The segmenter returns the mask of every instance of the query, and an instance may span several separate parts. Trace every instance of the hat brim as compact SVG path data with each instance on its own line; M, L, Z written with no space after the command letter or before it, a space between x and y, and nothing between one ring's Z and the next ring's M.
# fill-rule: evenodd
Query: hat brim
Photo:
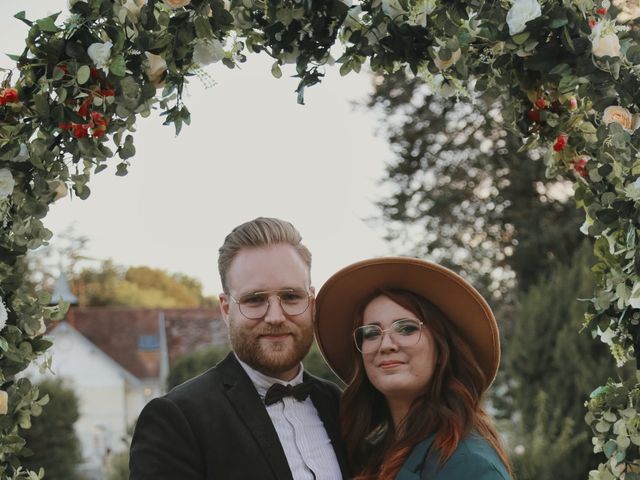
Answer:
M456 273L437 264L410 257L384 257L357 262L342 269L329 278L317 294L315 327L316 337L323 356L334 372L347 384L353 375L355 348L352 335L355 320L365 301L378 290L386 288L407 290L422 296L438 307L468 343L487 379L485 389L489 387L496 375L500 359L500 344L497 323L489 305L476 289Z

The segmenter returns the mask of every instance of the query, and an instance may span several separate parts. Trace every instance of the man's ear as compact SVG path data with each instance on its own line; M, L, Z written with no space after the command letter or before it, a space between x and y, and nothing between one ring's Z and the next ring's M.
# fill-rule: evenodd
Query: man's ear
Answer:
M229 324L229 314L230 304L228 300L227 294L223 293L219 294L219 305L223 320L227 326L228 328Z

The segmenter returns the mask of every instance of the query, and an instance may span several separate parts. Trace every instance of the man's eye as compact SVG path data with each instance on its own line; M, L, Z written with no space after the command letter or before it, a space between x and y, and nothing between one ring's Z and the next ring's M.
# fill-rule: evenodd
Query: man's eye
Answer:
M305 296L300 292L284 292L279 295L282 301L288 303L296 303L301 302L304 298Z
M246 297L240 300L243 305L252 306L258 306L264 303L266 301L265 300L264 296L257 295L254 295Z

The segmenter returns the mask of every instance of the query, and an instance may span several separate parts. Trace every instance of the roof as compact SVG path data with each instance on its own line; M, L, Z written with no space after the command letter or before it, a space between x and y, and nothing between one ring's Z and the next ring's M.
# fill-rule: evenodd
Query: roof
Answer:
M134 376L140 379L160 378L161 374L163 336L160 334L161 314L164 314L166 342L168 349L168 359L170 364L181 355L204 347L227 344L227 333L218 308L199 308L151 309L120 307L72 307L67 315L68 322L79 332Z

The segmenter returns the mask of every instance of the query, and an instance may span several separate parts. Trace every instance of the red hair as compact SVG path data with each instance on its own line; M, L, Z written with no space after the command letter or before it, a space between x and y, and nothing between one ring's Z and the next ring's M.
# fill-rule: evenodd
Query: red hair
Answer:
M430 434L435 433L434 444L440 455L440 464L446 462L454 452L463 438L472 431L484 437L494 449L510 472L510 466L508 458L493 424L481 405L483 393L488 382L471 349L456 329L434 305L422 297L404 290L382 290L373 295L363 306L360 317L356 319L357 324L361 324L363 311L369 301L379 296L385 296L413 313L424 323L434 339L437 361L433 375L422 395L415 399L405 418L400 425L393 425L385 397L370 382L365 373L361 355L353 348L353 359L356 366L353 378L345 390L341 404L341 427L347 450L348 457L357 480L390 480L394 479L414 446Z

